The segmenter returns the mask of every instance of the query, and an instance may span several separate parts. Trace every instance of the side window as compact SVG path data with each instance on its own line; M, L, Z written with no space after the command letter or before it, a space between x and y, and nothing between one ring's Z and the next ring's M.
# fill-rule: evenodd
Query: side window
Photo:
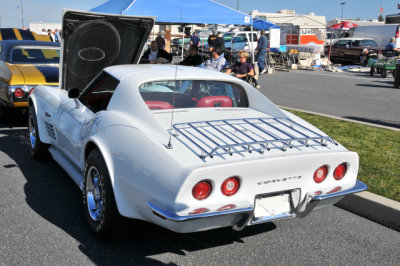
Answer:
M247 38L246 34L239 34L234 37L240 37L238 39L245 41L248 41Z
M95 79L82 93L80 97L79 97L82 103L83 104L95 113L107 109L108 104L115 90L119 83L119 81L113 77L105 73L103 73Z
M342 40L337 42L338 47L344 47L344 48L348 45L350 45L350 41L346 40Z
M351 47L356 47L360 46L360 41L358 40L354 40L352 41L351 42Z

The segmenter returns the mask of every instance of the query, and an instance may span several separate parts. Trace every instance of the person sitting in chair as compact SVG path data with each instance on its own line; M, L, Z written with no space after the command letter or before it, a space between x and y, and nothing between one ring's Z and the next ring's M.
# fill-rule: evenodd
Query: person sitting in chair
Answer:
M211 52L211 57L207 59L204 63L204 67L208 69L219 71L222 71L226 64L226 59L222 56L223 50L219 47L215 47Z
M172 58L172 57L169 53L162 49L159 49L156 41L152 41L150 47L144 54L141 60L142 63L148 63L153 64L165 62L171 62Z
M249 76L253 76L254 78L255 73L253 65L247 61L249 57L249 56L248 52L241 50L240 50L238 54L239 56L239 62L236 62L231 68L226 71L227 75L233 72L237 78L244 80L246 80Z
M202 64L203 63L203 59L198 53L198 47L194 45L191 45L189 49L189 56L184 59L180 64L180 65L193 66L198 66Z

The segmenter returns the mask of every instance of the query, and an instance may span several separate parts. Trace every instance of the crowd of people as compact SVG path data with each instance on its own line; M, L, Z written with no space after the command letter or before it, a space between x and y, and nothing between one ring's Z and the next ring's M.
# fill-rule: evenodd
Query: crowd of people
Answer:
M255 65L249 62L249 53L245 51L241 50L238 53L238 62L233 63L233 65L229 67L225 55L226 51L225 46L225 41L222 36L222 33L213 31L207 40L210 51L210 55L205 61L199 53L199 49L201 44L201 40L195 31L190 37L190 44L188 56L179 63L181 65L197 67L201 67L212 70L219 71L226 71L227 74L231 74L239 78L247 81L251 77L256 76ZM165 49L166 43L160 31L151 43L149 48L144 53L142 57L141 63L148 63L152 64L163 63L171 63L173 57ZM256 59L256 64L261 74L266 73L265 62L265 58L267 50L267 39L265 35L265 31L261 31L261 34L257 42L257 47L255 51Z
M49 28L46 32L46 30L44 27L42 30L42 35L48 35L51 41L54 42L61 42L61 30L56 29L53 31L50 29Z

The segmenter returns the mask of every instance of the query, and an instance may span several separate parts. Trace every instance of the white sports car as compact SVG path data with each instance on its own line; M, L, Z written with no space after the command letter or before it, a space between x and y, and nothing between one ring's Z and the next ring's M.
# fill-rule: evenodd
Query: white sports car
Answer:
M239 231L246 226L288 217L303 217L315 207L335 203L345 195L365 190L367 185L357 180L359 162L357 153L350 151L313 126L290 113L279 109L258 91L245 82L229 75L198 68L169 65L137 65L144 42L148 37L153 24L153 18L126 17L69 11L64 13L63 26L62 64L60 88L38 86L29 97L29 118L30 152L36 159L45 158L47 151L82 189L85 213L90 227L98 237L108 238L118 231L126 218L145 220L177 232L192 232L230 226Z

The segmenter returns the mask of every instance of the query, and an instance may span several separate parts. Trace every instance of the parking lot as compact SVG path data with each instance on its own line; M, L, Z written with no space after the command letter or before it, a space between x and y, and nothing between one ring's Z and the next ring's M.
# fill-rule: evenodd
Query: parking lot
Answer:
M400 259L398 251L400 237L399 233L334 206L313 212L310 216L300 220L296 218L246 228L239 233L229 228L189 234L177 234L149 224L141 224L135 232L124 239L109 243L102 242L94 238L87 227L82 208L81 191L54 161L36 162L29 154L24 115L12 115L5 124L0 124L0 208L1 212L0 255L2 265L30 264L34 265L69 264L125 265L129 264L150 265L190 265L194 264L227 265L231 264L258 265L272 264L277 265L300 264L363 264L396 265ZM275 103L279 105L376 123L400 128L400 90L393 89L393 78L370 77L364 73L339 73L300 71L278 72L273 75L260 76L261 91Z

